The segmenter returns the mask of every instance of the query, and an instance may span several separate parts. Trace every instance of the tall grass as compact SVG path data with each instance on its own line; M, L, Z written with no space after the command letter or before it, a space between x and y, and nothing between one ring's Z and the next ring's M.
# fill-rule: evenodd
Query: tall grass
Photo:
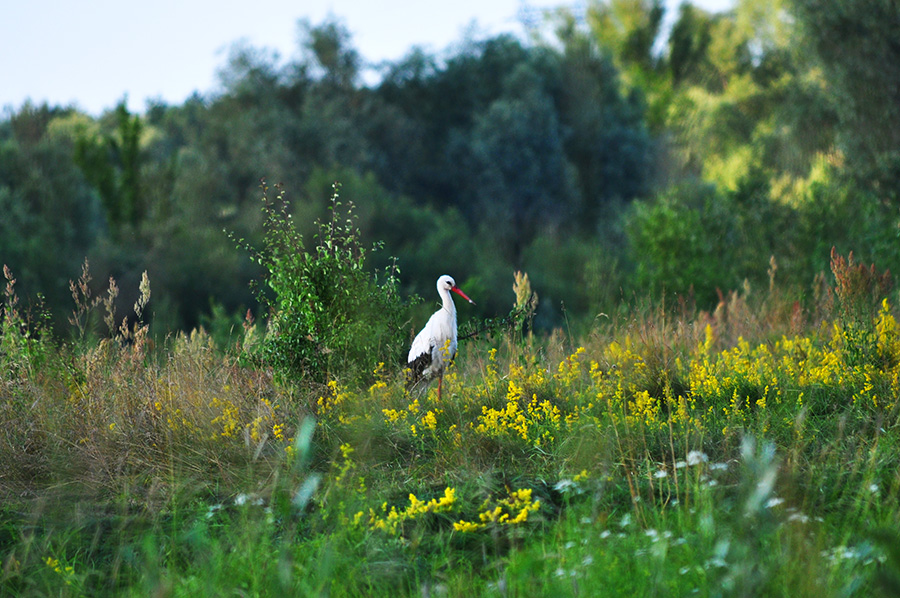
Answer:
M292 385L246 356L264 332L247 321L241 345L223 350L202 329L153 347L142 318L114 319L102 339L76 330L76 340L59 346L19 309L12 274L7 271L0 362L0 549L0 594L9 596L148 595L166 596L281 595L570 596L868 596L891 586L898 574L893 539L900 519L897 402L900 391L900 335L883 276L834 255L834 281L805 305L792 300L774 283L756 295L750 288L724 297L715 313L643 307L613 321L603 319L581 339L559 334L540 337L518 331L465 341L439 401L434 388L408 395L402 370L379 363L365 382L332 371L325 385ZM72 322L100 321L111 308L82 294ZM140 296L149 298L149 280L144 280Z

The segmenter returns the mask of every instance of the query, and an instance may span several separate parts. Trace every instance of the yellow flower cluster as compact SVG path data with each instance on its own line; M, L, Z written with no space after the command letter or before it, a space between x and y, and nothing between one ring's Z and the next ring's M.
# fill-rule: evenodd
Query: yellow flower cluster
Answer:
M691 399L700 399L711 407L716 407L729 417L743 422L751 411L780 404L790 396L799 404L809 389L840 389L855 402L882 409L892 408L900 390L900 337L897 333L897 325L886 299L875 322L874 336L871 340L875 347L878 359L852 359L853 353L862 350L859 345L868 342L862 332L848 338L848 330L838 323L832 324L828 343L818 343L810 337L783 338L772 344L761 344L752 348L742 338L734 348L715 355L710 354L706 343L700 347L697 356L688 366Z
M327 386L330 392L326 395L318 398L317 403L320 414L333 410L345 402L351 397L350 393L340 387L337 381L333 379L327 382Z
M272 427L274 432L274 427L279 425L276 419L276 412L279 407L278 403L273 405L266 397L261 397L257 406L257 417L248 425L250 438L253 442L257 443L264 439L265 431Z
M401 422L406 422L411 416L413 419L420 409L418 399L414 399L405 409L398 410L396 409L383 409L382 412L386 421L390 423Z
M890 306L886 298L884 299L875 324L876 338L876 343L879 354L886 362L893 364L900 363L900 336L896 320L891 313Z
M437 428L437 419L435 411L429 410L422 418L422 423L425 428L434 432Z
M558 430L561 417L560 409L548 400L540 401L535 393L524 408L519 406L522 399L522 389L516 386L515 381L510 380L506 406L502 409L494 409L482 405L482 414L478 417L479 423L475 429L478 433L493 437L505 436L511 433L537 446L554 440L553 431Z
M365 525L369 528L395 535L403 531L404 524L432 513L447 513L453 511L457 503L456 489L448 486L442 495L425 502L412 494L408 495L409 505L401 509L383 502L379 512L370 508L368 512L358 511L351 520L354 525ZM453 530L461 532L472 532L481 530L491 526L509 526L523 524L529 520L529 515L540 510L541 502L533 499L533 490L528 488L509 491L509 495L493 503L489 499L483 503L477 521L468 521L461 519L453 524Z
M646 425L651 425L656 422L660 421L661 402L650 394L646 389L635 393L633 400L628 402L630 415L628 420L631 422L643 421Z
M385 372L384 370L385 366L384 362L379 362L373 372L376 381L369 387L369 394L373 396L373 397L384 391L388 386L385 377Z
M370 509L368 523L369 527L395 535L401 530L404 522L416 519L430 513L442 513L450 511L456 502L455 488L447 487L444 492L443 496L434 498L426 502L417 498L414 494L410 493L408 499L410 504L405 508L399 511L394 505L388 510L387 503L382 504L381 515L377 514L374 509ZM365 515L361 510L354 517L354 522L359 523Z
M236 432L240 426L239 411L232 401L227 399L222 400L214 396L210 402L210 406L221 411L211 422L214 425L220 425L222 429L220 435L227 438L234 437Z
M70 566L63 566L58 559L48 556L44 561L49 568L64 578L67 585L71 585L75 577L74 567Z
M500 376L496 361L496 350L492 350L489 356L489 365L482 385L474 391L474 400L481 402L480 413L477 417L477 422L470 422L470 426L479 434L494 438L510 437L519 439L535 446L540 446L553 441L561 423L562 412L556 403L560 402L559 393L554 392L554 387L569 387L579 375L581 357L585 350L581 348L559 364L558 373L549 379L547 370L531 357L526 365L510 364L506 384L505 401L497 406L491 406L492 399L499 390Z
M526 522L530 513L537 512L540 508L541 504L539 500L532 500L532 489L512 490L508 497L500 500L491 508L488 502L483 505L484 511L480 513L478 522L461 520L453 524L454 530L462 532L475 532L492 525L516 525Z
M555 377L561 384L567 387L571 387L574 382L580 377L581 369L581 360L586 351L583 346L577 348L575 352L559 364L557 373Z
M390 424L400 423L408 425L409 429L413 436L418 436L419 430L426 430L432 433L438 432L438 416L443 413L443 409L435 408L424 412L417 397L403 409L396 409L388 408L382 409L382 413L386 422Z
M619 389L623 395L632 394L649 387L655 381L648 379L648 369L646 361L643 355L636 351L630 336L626 336L622 344L613 340L604 351L603 361L610 364L611 375L604 376L608 392L613 389Z
M284 435L285 425L278 420L279 403L273 404L268 398L260 397L256 407L257 416L246 425L242 425L240 410L232 400L213 397L209 402L209 407L218 414L210 420L210 425L217 427L210 439L223 438L234 438L238 436L239 431L246 429L249 437L253 442L258 443L269 436L268 431L271 430L271 436L282 443L286 440Z
M342 443L339 448L342 456L342 460L339 471L335 477L335 485L340 486L345 485L346 481L354 467L354 464L351 456L355 451L351 445L347 443Z

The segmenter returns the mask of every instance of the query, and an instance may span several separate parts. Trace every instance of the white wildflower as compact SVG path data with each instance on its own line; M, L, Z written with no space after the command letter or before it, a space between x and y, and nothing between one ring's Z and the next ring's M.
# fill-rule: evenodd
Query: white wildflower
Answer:
M708 456L701 451L693 450L688 453L686 460L688 466L694 466L708 461Z
M563 479L554 484L554 489L560 492L565 493L576 487L576 485L574 481L570 479Z
M264 504L264 500L260 497L242 493L236 496L233 503L237 506L249 505L256 506L261 506Z
M806 523L810 520L808 516L800 512L795 512L788 517L788 521L796 521L800 523Z

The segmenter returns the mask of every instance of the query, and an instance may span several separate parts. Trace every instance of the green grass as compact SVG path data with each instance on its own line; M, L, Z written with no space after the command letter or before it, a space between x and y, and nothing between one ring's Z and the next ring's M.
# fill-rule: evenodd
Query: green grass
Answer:
M900 382L900 336L888 305L868 313L868 325L811 317L803 325L774 291L758 303L733 295L716 314L671 315L661 310L634 311L626 321L604 323L579 339L502 335L465 343L439 403L434 388L410 397L399 368L380 365L365 384L332 376L328 384L286 383L239 352L222 352L203 331L172 337L163 346L151 347L144 326L133 328L126 344L118 338L58 346L26 336L12 309L4 314L0 430L0 596L305 596L869 596L890 588L900 570L891 545L900 522L897 399Z

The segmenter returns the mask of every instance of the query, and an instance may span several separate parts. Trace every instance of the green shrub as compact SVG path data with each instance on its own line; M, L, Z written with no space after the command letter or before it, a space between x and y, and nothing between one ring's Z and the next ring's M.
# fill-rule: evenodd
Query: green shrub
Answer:
M717 300L717 289L727 290L737 288L740 281L736 269L737 253L738 221L725 196L712 186L703 184L688 184L668 190L652 201L635 203L627 228L636 266L636 279L640 287L680 295L693 295L701 307L713 306Z
M3 295L0 299L0 381L5 379L24 378L33 374L36 368L39 368L47 353L47 343L41 338L53 334L48 324L49 316L43 306L43 298L39 296L37 320L33 320L30 315L21 313L18 308L18 297L15 291L16 280L8 266L4 264L2 270L6 282Z
M274 203L269 200L267 187L263 184L263 210L266 216L263 249L253 253L255 261L265 269L265 289L260 298L270 309L267 335L260 349L261 360L289 379L321 382L334 377L355 378L370 374L380 362L394 362L401 353L405 338L402 328L404 305L398 296L397 267L387 267L382 280L366 268L367 251L361 246L352 203L343 211L336 182L330 205L331 219L325 222L319 220L313 246L309 251L289 212L283 189L279 189ZM371 251L379 249L380 245L374 244Z

